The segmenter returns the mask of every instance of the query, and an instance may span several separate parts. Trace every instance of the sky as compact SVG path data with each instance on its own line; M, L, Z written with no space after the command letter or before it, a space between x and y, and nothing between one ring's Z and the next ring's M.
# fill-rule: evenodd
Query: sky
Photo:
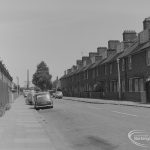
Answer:
M0 0L0 58L6 66L15 83L17 82L17 77L19 77L19 82L21 86L24 86L27 80L27 69L29 69L30 81L32 81L32 77L36 70L37 65L44 60L49 68L51 76L54 81L58 75L59 79L64 73L64 71L75 65L77 59L81 59L83 55L87 56L89 52L96 52L98 46L108 46L108 40L118 40L122 41L122 34L124 30L134 30L138 33L143 30L143 20L150 16L150 12L149 8L150 4L149 0L74 0Z

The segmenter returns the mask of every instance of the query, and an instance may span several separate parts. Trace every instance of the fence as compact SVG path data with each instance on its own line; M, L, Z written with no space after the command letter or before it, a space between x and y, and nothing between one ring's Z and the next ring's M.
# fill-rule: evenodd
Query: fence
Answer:
M11 90L12 89L8 86L9 85L1 80L0 81L0 109L4 110L7 106L10 107L10 103L12 103L14 99L18 98L17 97L17 94L16 93L12 93Z

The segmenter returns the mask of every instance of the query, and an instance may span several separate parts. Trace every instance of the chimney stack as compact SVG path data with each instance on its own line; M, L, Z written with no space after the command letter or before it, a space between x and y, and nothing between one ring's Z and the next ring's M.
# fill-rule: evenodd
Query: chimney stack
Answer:
M145 18L143 22L143 30L150 29L150 17L146 18Z
M105 52L107 51L107 47L98 47L97 49L97 53L100 55Z
M91 58L95 56L97 56L100 55L96 52L90 52L89 55L90 59Z
M72 73L73 72L77 69L77 66L73 65L71 69Z
M67 74L71 73L71 69L67 69Z
M117 47L120 42L119 40L109 40L108 43L108 49L117 49Z
M76 63L77 69L80 69L82 66L83 65L82 60L77 60Z
M117 49L108 49L107 52L107 57L111 56L109 55L115 55L113 54L117 53Z
M123 33L123 41L125 42L134 41L137 37L137 35L135 31L131 30L125 30Z
M91 61L89 57L87 56L83 56L82 58L82 62L84 67L89 64L91 63Z
M124 48L125 49L129 47L134 43L137 38L137 35L135 31L131 30L126 30L123 32L123 36Z

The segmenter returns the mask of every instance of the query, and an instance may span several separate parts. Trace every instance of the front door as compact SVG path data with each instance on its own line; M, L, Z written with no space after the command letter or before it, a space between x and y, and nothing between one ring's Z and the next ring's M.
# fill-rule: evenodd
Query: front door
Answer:
M150 103L150 81L147 81L146 84L146 93L147 103Z

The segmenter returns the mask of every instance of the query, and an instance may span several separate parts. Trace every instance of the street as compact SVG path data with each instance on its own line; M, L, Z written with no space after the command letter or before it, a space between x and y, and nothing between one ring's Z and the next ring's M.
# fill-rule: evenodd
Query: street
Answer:
M91 104L60 99L54 99L54 108L52 109L39 110L38 113L42 116L43 120L43 124L56 150L139 150L143 149L145 150L149 149L149 141L145 144L137 144L130 139L129 132L136 130L142 130L146 134L150 135L150 111L148 108L144 108L136 107L115 105L103 104ZM141 143L141 141L137 142Z

